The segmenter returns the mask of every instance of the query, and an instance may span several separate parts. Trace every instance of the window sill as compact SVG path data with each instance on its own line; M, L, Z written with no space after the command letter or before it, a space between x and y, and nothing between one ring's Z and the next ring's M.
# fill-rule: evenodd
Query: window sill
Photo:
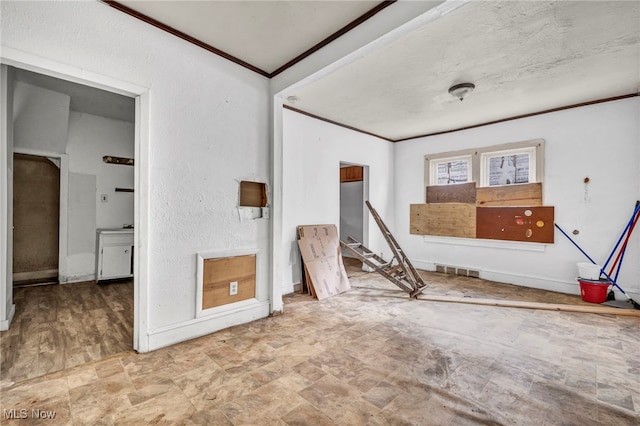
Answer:
M513 241L492 240L484 239L477 239L439 236L423 236L424 243L431 243L452 245L476 247L491 248L537 252L545 252L547 243L536 243Z

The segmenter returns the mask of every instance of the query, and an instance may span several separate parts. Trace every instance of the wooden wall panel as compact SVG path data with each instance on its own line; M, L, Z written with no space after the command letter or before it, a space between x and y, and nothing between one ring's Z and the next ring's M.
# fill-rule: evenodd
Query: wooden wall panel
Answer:
M532 183L526 184L509 185L493 187L485 187L477 188L476 203L478 207L509 206L542 206L542 183Z
M350 166L348 167L344 167L340 168L340 182L346 182L363 181L363 175L364 175L362 166Z
M410 233L420 235L429 235L455 237L472 238L476 238L476 206L473 204L461 203L443 203L439 204L412 204L410 207Z
M470 183L446 185L426 186L426 203L476 203L476 186L475 182L468 182Z
M476 232L477 238L545 243L554 243L554 207L550 206L544 207L478 207L476 217L477 221Z
M258 207L266 207L267 201L266 184L258 182L242 181L240 183L240 199L239 206Z
M233 257L204 259L203 282L203 295L202 310L207 309L256 297L255 296L256 270L256 255L246 255ZM238 281L238 295L229 295L229 286L232 281Z

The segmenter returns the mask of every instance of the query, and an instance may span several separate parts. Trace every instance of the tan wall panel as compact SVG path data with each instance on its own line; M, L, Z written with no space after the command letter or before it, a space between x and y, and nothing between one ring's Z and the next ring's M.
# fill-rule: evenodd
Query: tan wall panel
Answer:
M204 259L203 282L203 297L202 310L207 309L256 297L255 296L256 270L256 255L245 255L232 257L208 259ZM238 295L229 295L229 284L234 281L238 281Z
M444 203L440 204L412 204L410 207L410 233L420 235L429 235L455 237L472 238L476 238L476 206L473 204L461 203Z
M477 188L476 203L478 207L509 206L542 206L542 183L531 183L527 184L509 185L493 187L485 187Z

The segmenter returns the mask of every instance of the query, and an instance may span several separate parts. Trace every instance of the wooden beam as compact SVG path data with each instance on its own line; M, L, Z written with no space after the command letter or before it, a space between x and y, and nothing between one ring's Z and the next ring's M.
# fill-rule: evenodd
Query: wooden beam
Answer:
M503 307L514 308L533 309L580 313L588 313L608 315L633 316L640 317L640 310L615 308L594 304L594 306L542 303L538 302L514 301L506 300L486 299L463 297L435 296L422 294L417 297L420 300L436 302L456 303Z

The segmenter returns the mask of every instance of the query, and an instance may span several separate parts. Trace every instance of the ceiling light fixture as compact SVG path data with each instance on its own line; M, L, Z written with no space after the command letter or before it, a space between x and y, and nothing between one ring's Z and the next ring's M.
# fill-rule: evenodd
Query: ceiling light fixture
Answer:
M470 93L475 89L475 85L471 83L460 83L462 84L457 84L449 88L448 92L453 96L457 98L461 101Z

